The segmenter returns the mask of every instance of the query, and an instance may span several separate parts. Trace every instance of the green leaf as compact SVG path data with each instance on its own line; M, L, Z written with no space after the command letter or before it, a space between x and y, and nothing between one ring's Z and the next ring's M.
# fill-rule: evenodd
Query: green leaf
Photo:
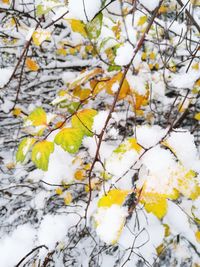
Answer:
M93 124L94 118L97 114L97 111L93 109L86 109L81 111L80 111L75 114L72 118L71 122L73 127L76 128L80 129L83 133L83 135L92 136L93 136L92 130L92 126Z
M47 119L46 112L42 109L44 108L39 107L35 109L34 109L26 119L25 122L25 126L37 126L46 125L47 121Z
M33 138L25 138L20 142L16 155L16 161L18 162L22 162L24 161L27 154L32 146L35 142L36 140Z
M61 146L64 150L69 152L70 153L75 153L79 150L83 137L83 133L81 129L73 128L63 128L56 136L54 140L54 141L56 144Z
M32 160L38 168L43 170L46 171L48 170L49 157L50 155L54 150L54 143L50 142L45 140L45 141L38 142L33 148L32 153Z
M96 39L100 36L101 32L102 25L103 15L102 13L99 13L93 20L89 22L86 26L87 33L90 39Z

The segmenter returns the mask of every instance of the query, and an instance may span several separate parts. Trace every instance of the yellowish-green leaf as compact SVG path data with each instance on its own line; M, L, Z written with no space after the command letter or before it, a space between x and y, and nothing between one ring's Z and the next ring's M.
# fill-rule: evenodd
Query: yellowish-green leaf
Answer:
M70 23L71 27L71 28L73 32L77 32L81 34L83 37L87 37L87 34L85 30L85 25L82 21L74 19L69 19L71 20L66 20Z
M112 189L107 194L100 198L100 200L98 202L98 207L111 207L113 205L122 205L130 191L128 190Z
M63 128L56 136L54 140L54 141L56 144L61 146L64 150L69 152L70 153L75 153L79 150L83 137L83 132L81 129L77 128Z
M39 107L35 109L29 114L30 115L26 118L25 122L25 126L37 126L46 125L47 121L47 118L46 113L43 108Z
M53 154L54 148L54 143L50 142L45 140L45 141L38 142L38 143L34 145L32 152L32 160L38 168L43 170L46 171L48 170L49 157L52 152Z
M87 33L90 39L96 39L100 36L101 32L102 25L103 15L102 13L99 13L95 18L86 25Z
M18 162L22 162L24 161L27 154L36 140L33 138L24 138L19 145L16 155L16 161Z
M97 114L97 111L93 109L86 109L81 111L80 111L75 114L72 118L71 122L73 127L76 128L80 129L83 133L83 135L92 136L93 136L92 130L92 126L93 124L94 118Z

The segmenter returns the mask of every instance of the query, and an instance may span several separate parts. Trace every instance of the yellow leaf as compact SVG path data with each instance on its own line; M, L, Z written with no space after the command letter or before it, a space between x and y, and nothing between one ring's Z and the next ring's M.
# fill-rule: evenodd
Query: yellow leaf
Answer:
M5 4L10 4L10 1L8 0L3 0L1 1Z
M46 40L50 40L51 35L49 31L41 29L39 29L35 31L34 32L32 36L33 43L37 46L40 46L42 42Z
M54 143L50 142L45 140L45 141L38 142L33 148L32 153L32 160L38 168L43 170L46 171L48 170L48 166L49 158L50 154L54 151Z
M112 189L105 195L99 199L98 203L98 207L111 207L113 205L122 205L130 191L128 190Z
M134 149L138 154L142 149L142 147L141 146L137 144L137 140L134 138L128 138L130 139L126 140L117 147L114 151L114 153L121 154L123 154L132 149Z
M141 16L137 24L138 26L142 26L147 20L147 16Z
M134 110L138 111L136 110L140 110L142 106L146 106L148 103L149 95L149 91L146 91L148 92L144 95L141 95L133 91L132 93L134 98L134 104L133 102Z
M82 73L74 80L72 82L69 86L68 89L70 90L87 82L91 79L98 75L103 73L103 70L100 68L95 68L95 69L88 71L86 71Z
M119 73L113 76L109 81L105 83L106 87L106 90L108 94L113 95L117 92L121 83L121 81L123 77L123 73L121 72L119 72ZM125 78L122 84L118 98L118 100L120 100L126 97L130 90L129 84Z
M92 129L93 122L94 118L97 114L97 111L93 109L86 109L81 111L80 111L75 114L72 118L71 122L73 127L78 129L82 130L83 134L89 136L93 136Z
M159 9L158 13L161 14L169 12L168 11L168 7L163 5L161 5L161 7Z
M73 95L79 97L81 101L82 100L86 100L89 96L91 94L91 90L90 89L86 89L82 88L79 86L75 88L73 92Z
M200 231L196 231L195 234L196 239L199 244L200 242Z
M85 171L83 170L77 170L74 175L74 178L77 180L81 181L85 179L86 178L85 175Z
M158 193L154 192L147 192L143 191L141 197L140 202L143 203L145 208L147 212L150 212L154 214L157 218L162 219L166 213L167 211L167 201L166 197Z
M197 70L199 70L199 63L196 63L192 65L192 69Z
M65 205L69 205L72 201L72 194L69 192L67 192L64 198L64 201Z
M199 197L200 193L200 187L197 179L196 178L196 172L195 172L192 170L190 170L183 176L178 179L178 190L185 196L190 199L194 200Z
M196 113L194 117L195 119L200 121L200 112L198 113Z
M56 52L58 55L65 56L67 55L67 52L64 48L60 48L56 50Z
M85 30L85 25L82 21L74 19L69 19L71 20L66 20L70 23L72 30L72 31L80 33L83 37L87 37L87 34Z
M63 193L62 188L58 187L58 189L57 187L55 191L57 195L61 195Z
M27 58L26 61L26 66L29 70L33 71L37 71L39 68L38 63L37 65L36 61L32 60L31 58Z
M155 53L153 52L152 51L149 55L149 58L152 60L154 60L156 57Z
M28 125L37 126L46 125L47 121L47 119L46 112L42 109L44 108L39 107L35 109L34 109L26 119L25 122L25 126L30 126Z
M15 108L12 110L12 114L17 117L21 115L21 111L23 111L19 108Z

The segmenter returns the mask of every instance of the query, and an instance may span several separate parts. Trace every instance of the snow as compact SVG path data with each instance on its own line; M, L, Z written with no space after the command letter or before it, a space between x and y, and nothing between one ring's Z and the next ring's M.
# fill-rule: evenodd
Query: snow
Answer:
M9 68L11 67L7 68L0 68L0 78L1 76L0 83L0 87L3 87L9 80L13 72L13 68Z
M90 20L97 14L100 9L101 5L101 0L86 0L84 1L85 7L85 13L84 10L83 0L79 0L73 1L75 0L69 0L68 8L69 10L69 15L74 18L81 20L82 20L85 22L87 22L87 17L89 21Z
M129 64L134 54L134 50L131 44L127 42L125 43L117 49L117 54L115 58L115 64L120 66L127 65Z
M34 245L34 241L36 236L36 232L34 228L29 224L25 224L19 226L10 234L0 239L0 249L1 253L0 254L0 258L1 266L8 267L12 267L16 265L25 255L33 249Z
M158 6L160 1L158 0L139 0L140 3L146 8L150 11L152 11Z
M69 228L77 223L79 216L75 214L76 215L71 214L65 215L51 215L49 214L45 216L41 222L40 226L38 230L38 241L37 241L39 245L45 244L50 250L54 249L55 246L57 242L63 242L66 237Z
M14 105L15 104L11 101L7 99L6 99L2 105L1 103L1 110L5 113L9 113L13 107Z
M108 116L108 111L99 111L97 115L94 118L92 129L93 132L97 134L100 134L105 124L105 122Z
M194 136L189 132L182 129L176 129L176 132L172 132L168 138L167 137L167 142L169 146L173 148L177 157L183 165L184 166L190 170L191 169L200 172L200 160L198 156L198 152L194 142Z
M166 130L162 129L161 127L157 125L152 126L146 125L142 125L144 126L138 126L136 129L136 137L138 144L139 144L146 148L149 148L156 145L156 144L160 142L165 135L166 134Z
M164 228L160 221L156 217L151 214L146 213L144 210L138 210L137 213L133 213L132 217L126 226L123 230L120 238L118 242L120 247L126 249L130 249L134 243L134 251L141 253L145 259L151 264L153 263L156 257L156 248L162 243L164 236ZM138 224L139 221L139 226Z
M137 159L138 159L138 155L137 152L130 150L132 151L127 151L121 158L119 154L113 153L112 155L106 162L106 170L110 173L116 176L116 177L120 177L121 176L129 170L131 166L133 166Z
M143 75L133 75L130 74L127 76L127 80L129 84L132 91L138 93L140 95L145 95L147 91L147 75L141 74Z
M176 87L181 89L183 88L187 88L192 89L194 85L194 84L199 77L199 71L191 70L186 73L180 73L172 75L171 84Z
M48 183L53 184L61 184L62 180L68 183L72 182L74 178L74 173L77 167L77 165L72 163L74 159L72 155L67 152L66 152L59 146L55 145L54 148L54 152L50 155L49 160L48 171L44 172L44 176L43 180Z
M128 214L127 212L127 208L118 206L119 205L113 205L109 208L98 208L97 212L94 216L95 221L97 226L96 229L97 235L107 244L112 244L116 242L119 236L124 223L125 223L125 219Z

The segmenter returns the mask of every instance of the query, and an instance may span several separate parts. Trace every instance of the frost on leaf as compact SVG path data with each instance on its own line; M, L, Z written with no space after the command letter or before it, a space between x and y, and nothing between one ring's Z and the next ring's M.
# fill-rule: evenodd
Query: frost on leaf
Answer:
M49 158L50 154L53 153L54 149L54 143L50 142L45 140L45 141L38 142L38 143L34 145L32 152L32 160L38 168L44 170L42 171L46 171L48 170L48 166Z
M16 155L16 158L17 162L22 162L24 161L27 154L32 146L35 142L36 140L33 138L24 138L19 145Z
M78 152L79 149L83 138L83 132L81 129L77 128L63 128L56 136L54 140L54 141L56 144L61 146L64 150L69 152L70 153L74 153Z
M93 124L94 118L97 114L97 111L93 109L87 109L80 111L75 114L72 118L71 122L73 127L78 129L82 131L83 135L92 136L93 136L92 130L92 126Z

